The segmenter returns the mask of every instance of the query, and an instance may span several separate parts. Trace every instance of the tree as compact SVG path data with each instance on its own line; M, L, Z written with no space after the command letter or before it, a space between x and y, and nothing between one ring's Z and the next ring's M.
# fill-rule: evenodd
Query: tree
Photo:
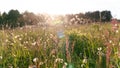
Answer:
M101 14L101 18L102 22L109 22L110 21L112 17L111 12L106 10L107 11L102 11Z
M28 11L24 12L23 15L22 13L25 25L34 25L38 23L38 19L36 15L34 13L30 12L26 12Z
M10 10L8 13L7 17L8 23L7 22L8 26L10 26L12 28L18 27L20 23L18 22L18 18L19 19L21 15L18 10Z
M1 17L2 17L0 27L2 28L6 28L7 22L8 22L7 17L8 14L5 12L4 12Z

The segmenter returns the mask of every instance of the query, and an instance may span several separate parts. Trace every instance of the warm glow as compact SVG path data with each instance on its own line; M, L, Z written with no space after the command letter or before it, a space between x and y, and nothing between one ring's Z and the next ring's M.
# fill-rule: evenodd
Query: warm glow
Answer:
M57 14L62 14L71 13L75 13L84 12L82 13L89 11L93 11L98 10L102 11L103 10L108 10L112 11L113 16L120 18L119 14L120 10L120 6L119 5L120 1L118 0L1 0L0 3L0 11L4 12L5 11L7 12L11 9L17 9L22 12L26 11L26 10L37 13L42 13Z

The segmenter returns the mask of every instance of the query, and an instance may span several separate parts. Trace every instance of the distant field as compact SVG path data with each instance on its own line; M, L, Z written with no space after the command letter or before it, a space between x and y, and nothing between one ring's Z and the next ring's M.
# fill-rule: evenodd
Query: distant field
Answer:
M110 23L104 24L89 24L81 25L61 26L48 27L30 28L19 28L8 30L0 30L0 68L120 68L120 31L119 24L117 24L117 26Z

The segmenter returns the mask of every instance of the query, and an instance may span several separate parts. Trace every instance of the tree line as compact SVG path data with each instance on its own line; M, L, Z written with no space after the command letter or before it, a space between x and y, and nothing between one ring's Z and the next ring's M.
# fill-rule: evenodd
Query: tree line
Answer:
M9 13L4 12L1 14L0 15L0 29L5 29L12 28L21 27L27 25L34 25L40 22L45 22L46 21L45 16L46 15L41 14L37 14L37 15L31 12L26 11L22 13L21 13L17 10L13 10L13 9L8 12Z
M8 13L4 12L1 14L0 12L0 29L4 29L2 28L6 29L11 28L21 27L27 25L35 25L39 23L44 23L47 22L45 21L50 22L50 20L52 20L51 16L42 14L35 14L31 12L26 11L22 13L21 13L17 10L15 10L11 9ZM75 23L79 24L84 23L88 22L86 23L95 22L109 22L111 20L112 16L110 11L104 10L106 11L100 11L102 12L98 11L90 12L86 12L85 14L81 13L77 14L67 14L64 16L60 16L59 18L64 21L65 24L65 22L70 23Z
M84 13L72 14L68 14L66 15L67 21L68 22L72 23L73 25L75 22L79 24L84 23L88 23L99 22L103 23L101 22L107 22L111 21L112 16L111 11L105 10L106 11L103 11L99 12L101 11L87 12L83 14Z

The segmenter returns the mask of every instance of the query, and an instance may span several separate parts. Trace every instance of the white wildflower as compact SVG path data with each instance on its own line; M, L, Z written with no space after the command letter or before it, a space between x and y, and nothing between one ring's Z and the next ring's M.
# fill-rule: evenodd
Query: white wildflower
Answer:
M119 24L115 24L116 28L118 25Z
M64 64L65 65L67 66L67 63L65 61Z
M109 40L109 43L112 43L112 40Z
M81 66L82 68L86 65L83 64L81 64Z
M59 58L58 57L55 61L55 62L59 62L62 63L63 61L63 59Z
M1 59L4 57L0 56L0 60Z
M38 62L39 59L38 58L34 58L33 61L33 62L37 63L35 62Z
M28 43L28 41L24 42L27 43Z
M11 66L10 64L9 68L13 68L12 64Z
M32 43L32 45L34 46L38 43L36 42Z
M8 42L8 39L6 39L5 42Z
M18 36L15 36L16 39Z
M102 47L97 48L98 51L101 51L102 49Z
M117 33L120 31L116 30L116 34Z
M44 63L43 62L39 62L39 65L43 65Z
M112 45L115 46L114 42Z
M31 65L27 68L37 68L36 65Z
M22 39L23 38L19 38L20 42Z
M83 63L87 63L87 59L85 59L87 58L83 59Z

